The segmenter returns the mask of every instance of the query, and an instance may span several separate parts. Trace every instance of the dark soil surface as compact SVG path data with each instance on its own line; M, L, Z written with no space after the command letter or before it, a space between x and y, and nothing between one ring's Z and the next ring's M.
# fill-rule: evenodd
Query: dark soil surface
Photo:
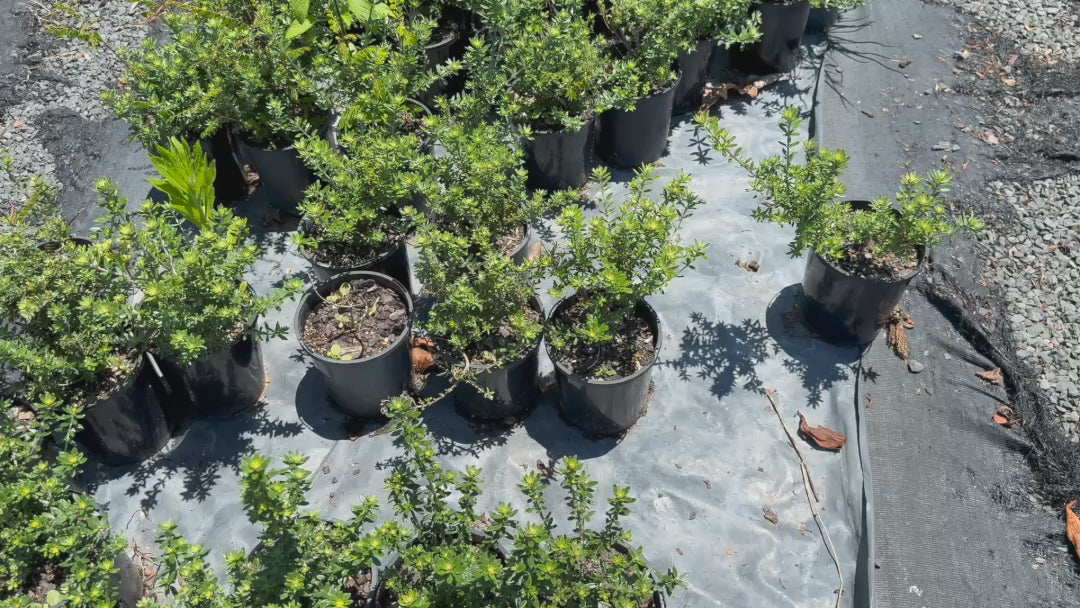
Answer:
M366 606L369 599L373 591L372 578L370 572L366 572L356 577L349 577L344 585L343 590L351 596L354 602L354 606Z
M867 244L850 246L844 251L843 256L836 264L841 269L853 275L872 280L899 280L909 276L918 268L918 261L911 261L902 259L890 252L879 256L875 251L875 246L872 242Z
M407 305L398 293L371 280L366 279L342 284L348 288L344 293L340 291L317 303L305 321L302 333L304 344L319 354L327 355L335 344L340 348L341 356L356 360L372 357L386 350L405 330L408 320Z
M587 378L603 380L612 380L630 376L652 362L656 356L656 337L649 324L644 318L635 315L622 321L620 325L610 328L616 339L611 344L598 348L580 345L567 352L559 352L555 353L559 363L574 372ZM556 325L566 327L578 327L584 324L587 310L580 303L575 302L559 312L554 320Z
M384 254L397 244L378 250L370 248L357 248L349 245L337 243L320 243L317 249L304 249L303 254L312 260L321 265L336 269L361 268L375 261L379 256Z
M40 570L35 572L30 575L23 589L23 593L29 593L35 602L41 602L44 606L48 592L54 590L58 590L63 583L63 570L50 563L46 563Z
M513 254L523 243L528 236L526 227L517 227L511 232L503 236L498 240L497 244L498 250L507 255Z

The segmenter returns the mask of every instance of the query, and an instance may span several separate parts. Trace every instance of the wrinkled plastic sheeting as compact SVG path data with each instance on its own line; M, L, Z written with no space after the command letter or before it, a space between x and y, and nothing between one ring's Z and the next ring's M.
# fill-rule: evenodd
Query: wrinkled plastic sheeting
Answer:
M705 202L686 227L686 236L709 244L709 258L651 301L662 317L663 345L654 374L655 392L646 415L622 440L592 441L560 420L551 394L515 429L495 436L477 434L445 401L430 408L424 418L448 467L482 466L486 483L482 509L506 501L524 507L517 485L525 473L554 459L577 454L600 483L598 498L604 502L614 484L630 486L637 501L626 524L657 569L673 566L688 573L688 587L669 600L673 606L833 606L838 585L835 567L810 510L797 458L763 392L775 389L781 414L794 433L800 410L813 422L845 433L850 441L839 454L801 446L822 499L822 515L837 549L846 584L844 604L854 605L853 582L863 527L863 480L851 366L859 352L825 345L787 325L805 262L785 255L792 230L753 222L747 176L705 147L686 115L674 119L668 152L657 171L664 181L686 170ZM158 525L174 519L189 539L209 547L219 568L223 552L256 545L259 530L248 523L240 504L238 463L255 450L274 458L295 451L310 457L306 466L316 474L310 501L324 516L345 518L364 495L385 498L383 486L390 460L401 453L389 435L349 438L340 415L327 404L323 383L291 336L264 346L269 379L264 407L238 419L193 425L156 458L140 466L97 471L96 498L107 506L111 523L151 555ZM717 111L748 153L759 159L778 150L777 124L782 107L794 103L810 113L812 73L800 73L797 82L782 81L765 90L757 100L741 98L722 104ZM307 268L282 228L267 226L258 196L244 204L266 254L251 282L262 291ZM296 303L290 303L268 320L291 325ZM554 486L549 499L558 511L562 506L562 492ZM759 263L757 273L737 265L736 261ZM631 173L615 171L616 180L626 182ZM776 525L765 518L765 508L776 513Z

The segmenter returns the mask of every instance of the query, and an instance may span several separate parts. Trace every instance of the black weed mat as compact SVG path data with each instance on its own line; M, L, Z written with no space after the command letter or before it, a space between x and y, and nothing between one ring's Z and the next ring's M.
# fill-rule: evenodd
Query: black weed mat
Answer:
M917 325L909 334L912 367L902 362L881 337L863 357L858 393L862 419L866 420L872 477L873 596L876 606L1080 606L1080 566L1064 534L1064 501L1080 497L1080 454L1055 421L1052 406L1034 383L1036 374L1017 360L1005 304L981 278L983 266L970 243L960 241L934 251L933 270L903 304ZM1071 156L1077 141L1072 103L1053 103L1065 86L1080 90L1071 67L1063 66L1039 74L1003 40L984 33L950 8L909 0L894 0L851 13L834 31L819 73L817 134L823 146L847 148L853 159L847 182L851 199L893 194L901 174L943 168L954 171L960 205L995 223L1008 221L1011 211L984 193L987 180L1016 174L1032 178L1072 171ZM994 100L1001 88L1016 88L1026 81L1021 103L1011 109ZM994 414L1002 405L1011 407L1022 422L1011 430L993 422ZM975 374L1001 368L1004 387L988 384ZM1014 133L1002 125L1003 114L1012 121Z

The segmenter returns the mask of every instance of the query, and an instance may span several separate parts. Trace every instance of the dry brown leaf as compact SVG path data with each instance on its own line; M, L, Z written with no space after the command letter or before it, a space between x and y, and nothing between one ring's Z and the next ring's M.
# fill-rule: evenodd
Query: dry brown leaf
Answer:
M893 322L888 326L887 344L892 347L897 356L906 362L910 354L908 341L904 327L901 323Z
M1067 537L1073 546L1075 552L1080 556L1080 519L1073 510L1078 501L1074 500L1066 505L1066 531Z
M434 364L434 358L432 354L423 348L418 348L414 347L411 351L411 358L414 371L419 374L426 373Z
M421 348L433 349L435 346L433 341L429 339L425 338L414 338L412 342L413 346Z
M997 424L1008 427L1013 427L1020 422L1013 409L1007 406L1001 406L996 411L993 417L993 419Z
M740 87L733 83L724 83L714 86L706 86L703 92L703 97L700 109L705 111L712 107L716 103L721 100L727 100L729 92L740 92Z
M811 427L804 416L799 412L800 424L799 431L805 438L816 445L821 449L837 451L843 448L846 443L847 439L846 435L823 427Z
M779 522L778 516L774 510L766 506L763 510L763 517L773 525L777 526Z
M544 247L543 243L536 243L529 247L527 254L527 259L531 261L538 259L542 255L544 251Z
M1016 81L1014 78L1006 77L1002 77L1001 79L1002 83L1006 85L1011 87L1016 85Z
M995 369L978 373L975 375L980 379L990 384L998 386L1004 386L1004 380L1001 368L995 368Z

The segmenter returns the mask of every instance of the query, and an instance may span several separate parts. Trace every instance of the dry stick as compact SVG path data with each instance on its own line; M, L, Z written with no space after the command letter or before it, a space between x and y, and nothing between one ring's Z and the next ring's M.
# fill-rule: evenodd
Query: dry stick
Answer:
M836 568L839 580L839 587L835 607L840 607L844 591L844 580L841 567L837 553L818 507L819 498L813 482L811 474L805 459L794 437L783 418L773 397L775 390L767 390L765 394L784 431L799 459L805 490L812 513L825 541L828 550Z

